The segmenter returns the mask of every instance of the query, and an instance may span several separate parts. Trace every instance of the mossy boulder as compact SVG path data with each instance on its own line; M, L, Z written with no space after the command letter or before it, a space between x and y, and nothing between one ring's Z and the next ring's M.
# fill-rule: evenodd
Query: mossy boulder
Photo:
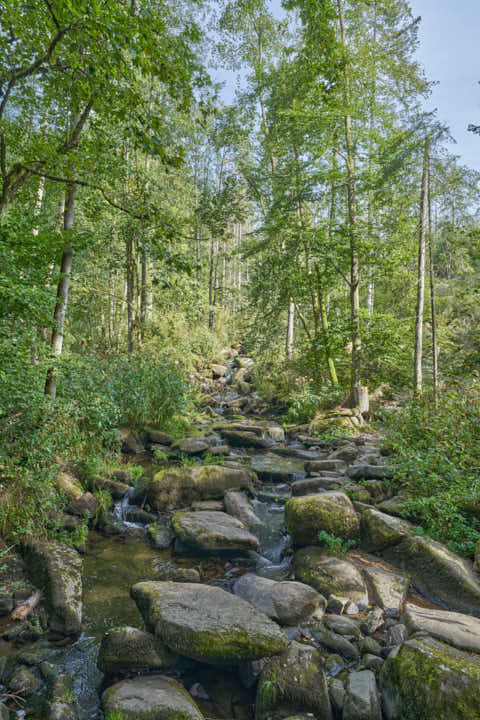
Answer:
M72 677L65 674L54 676L50 692L50 698L46 720L77 720L77 711L74 697Z
M331 555L328 551L320 547L310 546L297 551L293 560L293 568L297 579L311 586L328 599L332 595L343 598L347 598L357 604L360 609L365 609L368 605L368 592L363 578L359 570L348 560Z
M322 530L343 539L356 539L359 535L360 524L358 516L350 500L345 493L338 491L328 491L323 493L292 498L286 503L285 516L287 528L291 535L293 544L297 546L302 546L314 544L318 541L318 532Z
M462 558L449 550L443 545L435 541L419 536L413 536L405 539L400 543L384 551L387 558L407 571L418 590L429 600L447 609L480 617L480 584L474 571L472 563Z
M265 720L272 717L281 717L296 716L303 713L311 713L316 718L323 720L331 720L332 712L322 657L317 649L293 641L287 651L267 663L261 673L258 685L256 701L256 720Z
M260 548L259 539L246 529L241 521L223 512L209 511L198 511L196 512L177 512L172 519L172 527L177 538L186 546L194 550L202 552L242 551L254 550L258 552Z
M156 636L174 651L196 660L212 664L233 663L269 657L285 650L288 643L287 637L275 623L249 603L217 587L191 583L151 582L142 582L132 586L131 593L149 630L155 631Z
M253 432L247 430L243 431L237 430L224 430L221 431L223 437L228 441L230 445L238 447L251 447L261 449L271 448L274 444L274 441L269 438L265 438Z
M366 549L376 552L397 544L407 537L413 534L413 526L407 521L384 513L372 508L366 510L362 513L361 520L362 543Z
M100 670L105 673L113 673L123 671L152 670L158 670L174 666L177 660L177 656L150 633L129 626L122 626L108 630L103 636L98 656L97 663Z
M45 603L50 615L49 621L50 629L68 635L77 635L81 632L82 609L82 559L76 550L63 544L51 541L36 540L30 539L24 543L23 552L27 570L36 586L43 590L45 597Z
M160 675L150 675L121 681L107 689L102 696L102 702L106 720L177 720L203 720L203 716L195 702L181 684L171 678Z
M480 686L480 658L465 653L427 636L410 639L392 651L384 664L380 677L384 713L387 720L480 720L479 690Z
M158 549L166 549L171 545L175 536L170 524L163 524L156 522L151 524L147 525L146 529L147 535L152 544Z
M148 489L147 496L149 504L157 510L169 510L189 507L193 501L223 498L225 491L251 488L256 475L246 468L232 468L212 465L192 468L169 468L156 474L150 484Z

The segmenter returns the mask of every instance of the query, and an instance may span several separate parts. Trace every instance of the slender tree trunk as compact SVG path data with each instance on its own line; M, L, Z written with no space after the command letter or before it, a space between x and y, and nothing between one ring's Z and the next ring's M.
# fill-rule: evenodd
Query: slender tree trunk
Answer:
M429 273L431 316L432 340L433 385L434 403L437 404L438 396L438 358L437 335L436 310L435 291L435 283L433 253L433 240L432 210L431 195L431 172L429 166L428 179L428 240L429 262Z
M210 247L210 254L209 277L209 314L208 327L213 330L214 324L214 307L213 309L214 301L214 241L212 237Z
M60 271L60 276L57 289L57 300L54 313L51 344L51 348L54 355L60 357L62 352L66 312L67 308L74 250L71 241L68 239L63 248ZM65 204L64 217L64 229L67 231L72 230L74 226L74 215L76 191L77 188L75 183L71 183L68 188ZM47 372L45 388L45 394L55 400L57 386L55 369L52 365Z
M125 243L126 247L126 286L127 330L127 347L129 355L133 352L134 346L134 297L135 271L134 264L133 241L131 231L128 227Z
M294 338L294 329L295 309L295 305L293 299L290 299L288 310L287 328L286 339L286 356L287 360L292 360L293 356Z
M114 273L110 268L109 277L109 310L108 317L109 315L108 326L108 333L109 347L113 348L115 336L115 320L116 312L115 289L115 277Z
M425 266L428 201L429 167L429 152L430 142L428 137L425 142L419 217L418 234L418 258L417 281L416 319L415 328L414 367L414 376L413 380L415 394L420 395L422 391L422 364L424 297L425 293Z

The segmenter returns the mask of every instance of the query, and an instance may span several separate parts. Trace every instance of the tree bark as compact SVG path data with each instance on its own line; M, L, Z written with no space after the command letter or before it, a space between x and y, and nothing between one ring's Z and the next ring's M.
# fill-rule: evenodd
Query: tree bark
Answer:
M429 154L430 142L428 136L425 143L422 178L418 232L418 251L417 284L416 318L415 327L414 366L414 375L413 380L414 392L417 396L421 394L423 381L422 372L423 330L424 299L425 291L425 266L428 194L429 172Z
M51 348L54 355L60 357L62 353L66 312L67 308L74 250L71 240L68 237L63 249L60 270L60 276L57 288L57 300L54 313L51 343ZM71 183L68 189L65 203L64 218L64 230L69 231L73 230L74 224L74 215L76 191L77 187L75 183ZM47 373L45 388L45 394L55 400L57 387L55 368L51 366Z
M431 173L429 167L428 180L428 240L429 262L430 299L431 311L432 345L433 381L433 392L435 405L437 404L438 396L438 357L437 334L436 313L435 290L434 261L433 263L433 233L432 214L431 191Z
M126 256L126 286L127 290L126 295L127 317L127 345L128 353L131 354L134 348L134 285L135 273L133 247L133 239L131 234L131 230L127 228L127 234L125 242Z
M294 337L294 327L295 309L295 305L293 299L290 299L288 311L287 329L286 340L286 356L287 360L292 360L293 355Z

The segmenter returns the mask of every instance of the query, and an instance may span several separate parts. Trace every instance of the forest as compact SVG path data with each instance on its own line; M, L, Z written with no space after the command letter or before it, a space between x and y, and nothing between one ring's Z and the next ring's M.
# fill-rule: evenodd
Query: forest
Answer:
M429 107L434 85L418 59L420 24L408 0L281 0L0 0L0 720L204 720L273 720L310 715L318 720L480 720L480 180L480 171L462 164L446 120ZM479 118L471 117L470 133L480 135Z

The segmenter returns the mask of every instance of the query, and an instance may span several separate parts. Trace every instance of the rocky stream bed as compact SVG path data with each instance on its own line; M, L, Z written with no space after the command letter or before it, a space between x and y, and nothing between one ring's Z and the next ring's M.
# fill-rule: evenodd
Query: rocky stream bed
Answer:
M155 429L123 434L124 457L144 466L143 477L131 488L122 476L104 480L117 499L102 532L91 531L83 551L42 541L31 541L9 560L9 591L0 596L0 720L23 718L55 720L232 720L314 717L318 720L477 720L480 716L480 586L474 566L439 544L415 534L415 527L397 515L401 498L392 496L391 472L378 435L362 434L359 414L338 411L338 418L357 430L357 435L322 443L300 427L287 436L248 385L249 359L234 356L204 381L206 419L196 435L179 441ZM44 600L28 618L12 622L11 611L32 593L30 582L42 591ZM71 476L61 480L72 491L72 510L85 508L92 501ZM327 535L337 541L338 553L324 543Z

